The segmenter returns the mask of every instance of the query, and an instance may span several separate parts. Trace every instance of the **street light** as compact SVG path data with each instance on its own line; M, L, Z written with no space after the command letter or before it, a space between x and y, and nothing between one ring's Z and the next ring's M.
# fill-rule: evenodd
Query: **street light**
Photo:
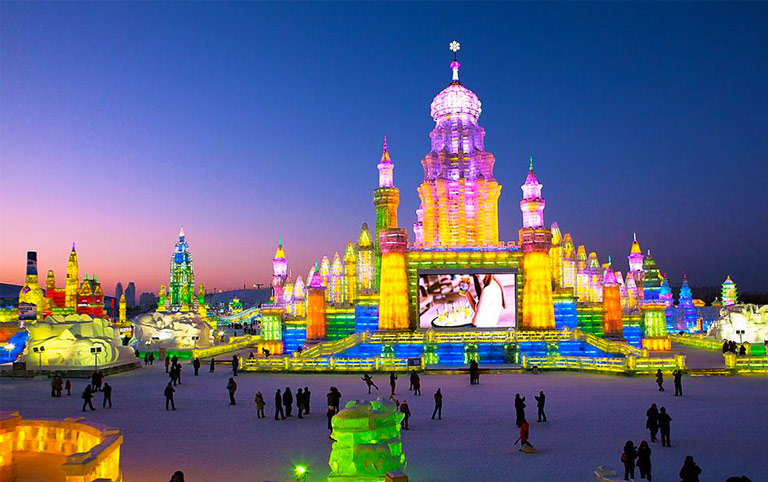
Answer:
M736 333L739 335L740 339L740 344L743 344L743 340L742 337L745 333L745 330L743 329L739 330L736 330Z
M42 370L42 355L45 350L45 346L40 346L36 347L33 347L33 352L35 352L39 354L39 369Z
M192 335L191 338L193 340L194 344L194 348L196 351L196 346L198 341L200 338L200 336L198 335Z
M96 347L91 347L90 351L94 356L95 371L97 371L97 364L98 354L102 352L102 348L100 346Z

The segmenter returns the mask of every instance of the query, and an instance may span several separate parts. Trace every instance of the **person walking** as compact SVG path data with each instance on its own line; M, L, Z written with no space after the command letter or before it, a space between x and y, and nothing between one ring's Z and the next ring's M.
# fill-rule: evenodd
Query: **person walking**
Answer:
M265 418L264 407L265 409L265 402L262 393L258 390L255 395L254 401L256 405L257 411L257 418Z
M534 397L537 403L537 422L545 422L547 421L545 412L544 411L546 397L543 391L540 391L539 395Z
M475 384L479 384L479 366L476 360L472 359L474 360L470 360L469 366L470 380L471 385Z
M209 370L209 373L211 373L215 372L215 358L211 358Z
M442 415L442 402L443 398L440 387L438 388L434 395L435 406L433 411L432 418L434 421L436 413L438 415L438 419L441 420L442 418L441 413Z
M170 403L172 410L176 410L175 406L174 395L175 390L170 381L166 386L164 391L165 401L165 408L167 412Z
M155 353L151 352L149 354L149 365L152 366L153 366L154 358L155 360L154 354Z
M532 445L529 441L529 436L530 428L529 423L524 418L521 422L519 436L518 440L520 441L521 445L520 451L526 452L530 449L534 449ZM515 440L515 445L517 442Z
M699 475L702 471L700 467L695 463L692 456L688 455L685 459L684 463L679 473L680 478L682 482L699 482Z
M405 416L401 422L401 427L405 430L409 430L408 424L411 413L408 405L406 400L404 399L401 403L399 408L401 413Z
M414 395L422 396L421 395L421 391L420 376L416 373L413 382L413 387Z
M659 428L659 412L655 403L654 402L646 412L647 419L646 424L646 428L649 429L650 434L651 442L657 442L656 436L658 432Z
M182 384L181 378L182 364L177 362L175 365L176 377L177 382L179 385Z
M164 361L165 367L165 372L168 373L169 373L170 359L166 354Z
M171 365L173 366L177 365L179 360L177 355L173 355L173 357L171 359Z
M239 364L239 358L236 353L232 358L232 368L234 376L238 376L237 375Z
M293 396L289 387L287 387L283 393L283 403L285 411L285 417L292 417L292 412Z
M226 387L229 394L230 403L228 404L232 405L236 405L235 394L235 393L237 389L237 385L233 378L231 377L230 377Z
M94 392L98 390L98 371L94 371L91 377L91 391Z
M414 369L410 372L409 379L409 383L410 381L409 387L409 391L412 391L413 389L414 378L418 376L415 369Z
M656 373L656 383L658 386L658 390L663 392L664 391L663 384L664 378L663 380L663 375L660 369L658 369Z
M283 407L283 401L280 389L277 389L275 396L275 420L282 420L286 419Z
M199 374L199 370L201 366L200 358L196 357L193 362L194 374L194 376L198 376Z
M397 375L393 372L391 372L389 376L390 385L391 391L391 395L395 394Z
M334 393L334 407L335 413L339 413L340 409L340 403L342 396L341 392L336 387L332 387L332 389Z
M106 408L107 404L109 404L109 408L112 408L112 402L111 398L112 392L112 386L107 382L105 382L103 388L103 408Z
M144 366L147 366L149 361L149 352L145 352L144 355L143 359L144 361Z
M304 407L304 411L305 415L310 413L310 401L311 393L308 387L304 386L304 401L305 399Z
M303 419L304 399L304 394L302 388L298 388L296 395L297 410L298 418Z
M651 471L651 450L647 441L642 440L637 450L637 460L636 464L639 471L639 475L641 479L645 479L650 482L652 480Z
M93 395L92 389L90 385L87 385L81 396L84 401L83 404L82 411L86 413L86 406L90 407L91 411L95 411L92 401Z
M676 396L682 396L682 370L678 369L673 372L674 381L675 395Z
M661 407L659 416L658 417L658 422L661 435L662 446L671 447L670 438L670 427L671 417L667 413L665 407Z
M525 397L521 397L518 392L515 396L514 404L516 413L516 425L521 428L522 423L525 419L525 412L524 410L526 406L524 402L525 402Z
M372 378L366 373L365 372L362 378L361 376L361 380L362 380L366 383L368 390L368 394L372 393L371 392L371 387L375 387L378 392L378 388L375 384Z
M56 376L55 376L50 379L51 392L51 398L56 397Z
M176 377L176 371L175 366L171 368L168 373L173 386L176 386L177 382Z
M635 467L635 463L637 456L636 450L632 441L626 441L623 451L621 455L621 461L624 467L624 480L634 480Z
M67 395L70 396L71 396L71 389L72 387L71 380L67 379L65 384L65 388L67 391Z

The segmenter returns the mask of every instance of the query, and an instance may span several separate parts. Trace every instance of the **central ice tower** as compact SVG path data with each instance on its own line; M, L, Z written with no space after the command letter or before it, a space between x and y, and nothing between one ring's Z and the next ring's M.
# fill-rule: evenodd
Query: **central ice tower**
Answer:
M460 83L458 73L460 65L455 56L461 45L454 40L449 46L454 54L452 83L434 98L431 105L431 116L437 124L431 133L431 150L422 160L424 179L418 190L422 205L422 241L424 248L484 248L498 243L498 200L501 188L493 176L494 156L484 149L485 130L477 124L481 110L481 102L475 94Z

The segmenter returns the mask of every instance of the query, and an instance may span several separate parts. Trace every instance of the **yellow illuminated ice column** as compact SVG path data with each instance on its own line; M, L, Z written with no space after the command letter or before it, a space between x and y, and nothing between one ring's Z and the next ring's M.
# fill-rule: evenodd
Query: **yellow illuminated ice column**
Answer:
M197 292L198 302L197 311L202 318L207 318L207 309L205 305L205 290L204 286L201 282L198 288Z
M614 273L610 265L610 256L609 262L602 281L603 285L602 301L603 311L603 332L605 337L623 338L622 317L622 313L620 289Z
M126 310L126 301L125 296L126 295L122 294L119 300L119 314L118 321L120 325L125 325L127 321Z
M77 308L77 297L79 282L79 272L78 261L74 241L72 247L68 260L66 273L65 290L65 307L75 309Z
M53 270L49 269L47 274L46 281L46 289L44 301L44 313L51 313L53 309L56 305L54 301L54 294L56 290L56 286L55 277Z
M324 286L319 272L316 269L307 288L307 302L306 323L307 321L306 336L307 340L314 340L325 339L326 335L325 296L326 287Z
M563 249L562 244L562 236L557 222L553 222L550 228L552 235L552 246L550 249L550 260L552 271L552 278L554 287L558 288L562 286Z
M329 287L331 304L341 304L343 300L343 266L338 251L334 255L333 261L331 265L331 270Z
M481 110L481 102L473 92L462 85L458 77L459 63L455 59L451 66L454 73L452 82L435 97L431 105L431 113L435 126L431 133L431 150L422 160L424 179L418 189L422 212L422 235L424 248L455 248L460 247L482 248L498 244L498 200L501 188L493 176L494 155L485 150L484 141L485 130L477 124Z
M330 288L331 280L331 266L329 258L327 256L323 256L318 270L322 283L326 288L325 296L328 303L332 302L332 292Z
M34 305L35 307L36 319L42 319L45 301L45 297L43 291L40 287L38 282L37 263L37 253L34 251L27 251L27 261L25 283L19 294L19 308L22 308L21 304Z
M357 297L356 290L357 286L356 277L356 257L354 244L350 241L346 248L343 260L344 266L343 286L344 300L346 303L353 304Z
M588 290L587 301L598 303L602 301L602 286L603 270L595 252L590 252L587 264L588 284Z
M523 195L520 205L523 217L523 227L519 232L519 241L524 253L523 258L523 276L522 315L521 330L551 330L555 329L554 309L552 293L552 269L550 259L550 250L552 246L552 231L544 226L543 213L545 202L541 195L542 185L537 181L533 168L533 159L531 156L528 175L522 187Z
M399 190L394 186L393 175L394 164L391 161L388 151L387 142L385 136L383 151L380 162L377 166L379 173L379 186L374 192L373 198L376 214L376 230L375 235L377 240L381 230L398 227L397 210L399 203ZM381 251L377 245L375 252L375 261L374 286L378 287L380 277L381 259Z
M567 233L563 239L563 245L562 272L562 286L573 289L575 294L576 286L576 256L573 242L570 233Z
M287 276L287 261L283 247L281 238L278 239L278 247L272 260L273 270L273 278L272 283L274 294L274 303L279 305L282 301L282 292Z
M636 283L634 274L630 272L631 273L627 273L625 284L627 297L626 306L630 311L637 307L638 303L638 288Z
M408 242L408 238L405 229L395 228L382 230L379 236L379 243L382 253L382 260L379 309L379 330L409 330L409 324L408 281L405 260L405 254Z
M643 266L644 266L644 256L637 240L636 234L633 234L633 241L631 247L631 251L628 257L629 263L629 271L628 276L631 275L634 280L634 286L632 291L628 295L634 298L636 303L644 299L643 290L645 274ZM628 283L628 289L630 288Z
M167 295L164 283L161 283L160 288L158 294L158 302L157 311L167 311L166 300Z
M584 245L578 245L576 260L577 274L577 279L576 292L580 302L587 302L589 293L589 276L587 270L586 253Z
M373 291L374 271L374 247L370 232L367 223L363 223L356 247L356 259L357 265L356 269L357 279L357 289L358 293L369 293Z
M188 312L190 309L189 302L190 294L188 290L187 284L183 284L181 290L181 305L180 312Z
M293 301L289 308L289 314L298 318L304 318L306 315L306 298L305 284L301 276L299 275L294 283L293 292Z

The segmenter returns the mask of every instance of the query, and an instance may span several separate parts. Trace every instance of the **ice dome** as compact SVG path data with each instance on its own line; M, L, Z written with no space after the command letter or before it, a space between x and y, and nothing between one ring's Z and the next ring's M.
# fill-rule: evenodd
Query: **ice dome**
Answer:
M437 122L442 118L457 115L466 114L471 116L476 122L481 112L481 102L475 93L470 90L457 81L454 81L436 96L431 103L431 116Z

